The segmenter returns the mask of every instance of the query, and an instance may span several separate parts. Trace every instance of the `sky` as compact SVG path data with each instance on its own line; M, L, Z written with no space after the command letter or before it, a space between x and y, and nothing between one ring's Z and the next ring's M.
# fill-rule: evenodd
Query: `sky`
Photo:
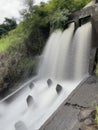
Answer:
M0 23L2 23L3 22L5 17L12 18L13 17L17 19L18 22L20 20L20 16L19 11L24 8L24 7L23 1L25 0L0 0ZM47 2L47 0L35 0L35 4L37 4L41 2L42 1Z

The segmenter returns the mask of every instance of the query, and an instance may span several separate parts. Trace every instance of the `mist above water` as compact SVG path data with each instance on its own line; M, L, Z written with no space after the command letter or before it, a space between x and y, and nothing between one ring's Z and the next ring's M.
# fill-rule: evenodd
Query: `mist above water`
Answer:
M89 58L92 27L90 22L80 27L75 31L74 23L70 24L70 26L63 32L60 30L55 31L50 37L46 45L40 60L39 65L37 79L35 80L32 79L28 82L23 85L21 89L16 92L15 92L4 99L0 102L0 130L38 130L45 122L54 112L69 95L78 85L78 84L90 74L88 74Z

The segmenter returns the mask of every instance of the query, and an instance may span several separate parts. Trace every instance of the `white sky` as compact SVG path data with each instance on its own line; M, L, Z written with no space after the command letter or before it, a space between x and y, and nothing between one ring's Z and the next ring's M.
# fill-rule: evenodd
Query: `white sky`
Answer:
M11 18L14 17L18 20L19 18L20 20L20 17L19 10L23 9L23 0L0 0L0 23L2 23L3 22L5 17ZM41 2L42 1L46 2L48 0L35 0L36 5L37 4Z

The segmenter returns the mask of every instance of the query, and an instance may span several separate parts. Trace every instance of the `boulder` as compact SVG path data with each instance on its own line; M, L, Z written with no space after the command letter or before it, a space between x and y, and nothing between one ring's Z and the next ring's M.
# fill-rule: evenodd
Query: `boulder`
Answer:
M30 95L29 95L26 100L27 102L28 107L32 106L32 105L34 101L32 96Z
M62 86L58 84L57 83L56 90L57 94L59 94L62 90Z
M53 83L51 79L48 79L47 82L48 86L50 87Z
M15 130L27 130L27 128L25 124L23 123L25 122L20 121L16 123L15 126Z

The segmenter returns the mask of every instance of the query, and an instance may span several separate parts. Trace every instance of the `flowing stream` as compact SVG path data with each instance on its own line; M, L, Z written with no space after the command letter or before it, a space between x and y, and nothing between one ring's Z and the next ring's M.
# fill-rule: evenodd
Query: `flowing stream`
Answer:
M0 102L0 130L38 130L45 122L63 102L69 95L79 84L82 81L88 76L89 76L88 70L89 66L89 58L91 41L92 27L91 23L90 22L85 24L80 27L75 31L74 23L71 23L68 28L63 32L60 30L55 31L49 38L47 42L44 50L40 59L39 64L37 78L34 80L32 79L23 85L22 85L20 89L16 91L1 101Z

